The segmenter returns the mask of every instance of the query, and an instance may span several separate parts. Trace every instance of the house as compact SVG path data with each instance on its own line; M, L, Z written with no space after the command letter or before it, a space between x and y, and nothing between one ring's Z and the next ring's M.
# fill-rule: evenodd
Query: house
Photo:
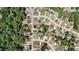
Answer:
M51 23L49 26L49 30L48 28L49 31L53 31L54 29L55 24Z
M33 50L37 51L40 50L40 44L41 46L40 41L34 41L33 44Z
M31 43L27 42L29 43L25 44L24 45L25 50L29 50L28 51L32 49L32 47Z
M58 24L60 24L60 19L56 19L55 22Z
M43 37L43 41L45 41L45 43L48 39L48 35L44 35Z
M46 25L50 25L49 22L50 24L50 19L46 18L45 19L44 23L45 22L44 24Z
M79 47L75 47L75 51L79 51Z
M72 22L68 22L68 25L67 23L66 28L71 29L73 29L74 23Z
M75 7L64 7L64 11L71 12L75 12Z
M35 16L39 15L39 13L38 8L35 8L33 14L33 15L37 15Z
M61 26L66 27L68 23L68 21L67 20L63 20L60 25Z
M34 35L35 40L36 39L40 39L40 35L41 34L37 33L35 34Z
M64 7L64 11L70 12L71 8L69 7Z
M38 17L34 17L33 20L33 24L35 29L38 25L39 26L40 23Z

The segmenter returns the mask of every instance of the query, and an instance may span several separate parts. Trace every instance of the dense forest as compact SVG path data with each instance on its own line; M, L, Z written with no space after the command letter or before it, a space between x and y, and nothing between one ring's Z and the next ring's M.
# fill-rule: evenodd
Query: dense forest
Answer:
M16 7L9 7L5 8L1 8L0 11L0 50L5 51L14 51L19 50L17 51L22 50L23 50L24 46L23 48L23 38L21 34L21 33L23 29L22 28L23 14L23 10L22 9L24 8Z

